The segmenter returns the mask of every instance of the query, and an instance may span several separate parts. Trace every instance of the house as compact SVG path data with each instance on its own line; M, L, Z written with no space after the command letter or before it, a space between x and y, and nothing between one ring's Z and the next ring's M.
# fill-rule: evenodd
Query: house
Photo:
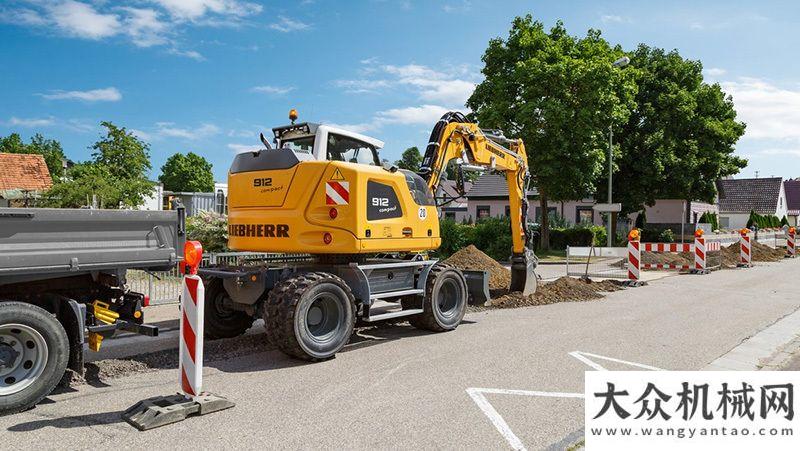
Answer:
M466 197L461 195L458 191L456 182L452 180L441 180L435 195L436 200L436 204L440 206L440 217L443 219L449 219L459 222L463 222L468 219L468 210ZM464 181L464 193L469 192L472 186L472 182Z
M508 216L510 209L508 199L508 185L504 175L485 173L476 181L466 195L467 201L467 218L473 220L496 216ZM603 225L602 215L593 210L594 200L589 198L573 201L549 201L547 208L549 216L563 218L570 223L589 223L597 225ZM535 222L541 222L542 212L536 188L531 188L527 193L529 205L528 217Z
M800 179L795 179L793 180L788 180L784 182L784 189L786 197L787 211L787 218L791 226L798 226L798 218L800 215Z
M718 205L699 201L686 201L678 199L658 199L653 206L645 206L645 215L647 224L652 224L669 225L672 227L682 224L697 224L704 213L718 214L719 210ZM631 216L635 222L636 214Z
M737 229L746 227L751 210L763 215L774 215L781 219L788 214L785 186L781 177L771 177L769 178L728 179L719 180L717 184L719 200L719 219L721 228Z
M19 206L30 206L29 202L52 187L52 179L43 156L38 154L22 154L0 153L0 207Z

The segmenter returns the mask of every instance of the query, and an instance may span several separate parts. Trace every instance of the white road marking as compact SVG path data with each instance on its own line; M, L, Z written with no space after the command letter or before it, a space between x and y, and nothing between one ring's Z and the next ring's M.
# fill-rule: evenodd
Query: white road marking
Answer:
M490 394L561 398L576 399L584 399L584 393L558 392L553 392L507 389L470 387L466 389L467 393L508 443L514 450L526 450L524 443L512 430L503 418L487 399L485 395ZM587 357L625 364L636 367L656 371L664 371L659 368L642 364L580 351L574 351L567 354L597 371L608 371L604 367Z

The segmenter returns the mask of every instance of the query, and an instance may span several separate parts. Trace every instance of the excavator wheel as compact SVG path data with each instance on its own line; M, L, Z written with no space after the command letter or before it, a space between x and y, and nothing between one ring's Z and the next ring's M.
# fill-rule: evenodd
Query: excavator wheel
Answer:
M349 340L353 332L355 321L355 298L343 279L331 274L322 272L310 272L291 277L279 283L270 291L264 317L268 337L285 354L308 361L319 361L333 357Z
M439 332L454 330L461 322L466 312L468 293L465 277L461 271L447 264L438 263L430 270L426 283L426 291L424 297L403 300L403 308L418 308L421 302L424 313L409 317L409 322L416 328Z
M213 278L205 281L204 329L204 336L208 339L214 339L231 338L241 335L252 326L254 319L245 312L234 310L229 307L230 298L223 285L223 281L218 278Z

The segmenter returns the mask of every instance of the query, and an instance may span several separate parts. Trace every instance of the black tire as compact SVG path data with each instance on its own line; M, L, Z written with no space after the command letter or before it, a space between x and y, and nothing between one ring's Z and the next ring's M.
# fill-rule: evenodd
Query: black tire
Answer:
M268 337L281 351L290 356L309 361L321 361L332 357L348 342L353 331L355 320L354 297L345 282L335 275L319 272L312 272L299 275L282 281L270 291L264 317Z
M404 308L419 308L422 303L423 313L409 317L410 324L416 328L438 332L455 330L462 320L466 312L468 293L465 277L461 271L449 265L438 263L430 270L426 283L426 292L424 298L420 297L403 301Z
M204 337L208 339L215 339L230 338L242 335L245 331L251 327L254 321L253 317L244 312L235 310L225 307L224 300L230 298L224 287L222 279L216 278L211 278L205 286L204 323Z
M11 365L23 365L15 368L26 370L32 367L41 368L41 372L36 371L26 377L30 384L19 390L23 380L17 380L9 374L21 374L8 368L0 368L0 373L4 379L0 381L0 390L5 389L9 390L9 394L0 394L0 415L19 412L33 407L52 391L64 374L68 362L70 346L66 332L54 315L39 307L29 304L17 302L0 302L0 336L8 338L3 340L5 344L0 345L0 351ZM40 363L33 362L34 358L23 361L18 359L25 358L24 352L30 352L41 357ZM26 350L20 353L21 340L25 340ZM30 339L32 331L39 335ZM12 393L15 383L19 391ZM13 326L20 325L22 330Z

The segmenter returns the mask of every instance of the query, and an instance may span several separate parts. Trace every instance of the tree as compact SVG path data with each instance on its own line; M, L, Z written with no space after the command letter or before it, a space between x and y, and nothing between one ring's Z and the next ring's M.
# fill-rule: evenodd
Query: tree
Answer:
M169 157L165 163L161 168L162 173L159 177L159 181L163 183L165 190L176 192L213 192L214 188L214 180L212 170L212 164L203 157L191 152L187 154L177 153Z
M93 195L98 197L98 201L106 208L137 207L144 202L145 197L152 193L154 183L148 180L147 176L151 166L149 159L149 145L141 141L125 129L108 122L101 122L107 130L107 134L89 148L94 149L92 161L76 164L68 173L65 180L55 184L46 195L45 203L50 206L66 208L83 206L91 203Z
M12 133L10 136L0 138L0 152L8 153L29 154L39 154L43 156L49 172L54 182L59 181L63 175L63 162L66 158L61 145L58 141L44 138L41 134L35 134L31 139L29 144L25 144L18 133Z
M744 133L745 124L737 121L732 99L723 92L718 84L703 83L701 62L683 59L676 51L666 52L662 49L640 45L631 56L631 63L638 87L636 94L636 106L625 125L615 131L615 137L624 150L617 162L619 170L614 179L614 200L623 204L623 214L641 210L646 205L654 205L656 199L677 199L713 202L716 194L716 180L734 174L747 165L747 161L733 154L735 144ZM598 200L604 200L605 190L598 189Z
M415 146L406 149L402 154L401 159L395 162L395 164L398 168L403 169L414 171L418 171L420 166L422 162L422 156L418 148Z
M508 137L522 138L529 150L529 162L535 185L540 193L541 212L547 212L548 200L556 201L578 199L593 193L596 180L603 170L607 151L607 132L609 125L617 126L627 122L636 88L631 71L612 68L612 62L624 55L620 47L610 47L597 30L589 30L584 38L570 37L560 20L548 31L529 15L514 20L507 39L492 39L483 56L485 80L479 84L467 102L483 127L503 129ZM542 217L540 244L544 249L549 248L549 221L546 213Z

